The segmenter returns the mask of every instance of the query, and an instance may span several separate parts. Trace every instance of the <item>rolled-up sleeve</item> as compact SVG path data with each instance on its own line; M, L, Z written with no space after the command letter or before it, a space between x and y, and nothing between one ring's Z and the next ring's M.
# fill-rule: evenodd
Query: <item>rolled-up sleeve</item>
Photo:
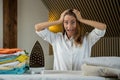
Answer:
M89 33L87 37L89 42L90 46L93 46L99 39L105 35L106 29L105 30L101 30L96 28L94 29Z
M36 33L44 40L50 43L50 45L53 41L54 43L55 37L55 33L51 32L47 29L45 29L43 30L38 32L37 30Z
M42 39L46 39L44 38L46 37L48 32L47 29L45 29L41 31L36 31L36 32Z

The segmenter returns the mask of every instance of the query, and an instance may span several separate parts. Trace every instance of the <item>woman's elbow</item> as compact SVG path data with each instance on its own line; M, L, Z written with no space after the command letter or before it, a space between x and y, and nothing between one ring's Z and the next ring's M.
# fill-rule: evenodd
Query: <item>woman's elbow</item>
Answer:
M35 25L35 30L38 31L40 31L40 26L39 28L38 24Z
M99 29L104 30L108 27L106 26L108 25L104 24L100 26L102 27Z
M105 25L104 23L103 29L105 30L107 27L106 23Z

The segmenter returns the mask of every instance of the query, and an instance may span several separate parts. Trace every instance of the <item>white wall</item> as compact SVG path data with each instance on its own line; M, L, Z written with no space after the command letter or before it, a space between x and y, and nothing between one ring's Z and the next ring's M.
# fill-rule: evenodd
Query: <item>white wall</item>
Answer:
M26 50L30 53L36 41L39 40L40 43L44 51L45 57L45 68L48 69L52 69L53 61L53 56L49 56L49 44L42 40L35 32L34 25L37 23L45 21L48 21L48 11L46 7L44 5L41 0L18 0L18 48L20 48Z
M18 41L17 45L18 43L18 48L24 49L25 50L30 53L32 49L32 48L37 40L39 41L43 49L45 56L45 68L48 69L52 69L53 63L53 56L49 56L49 44L42 40L35 32L34 26L35 24L40 22L47 21L48 19L48 11L46 7L44 5L41 0L18 0L18 31L17 29L18 33ZM3 1L2 3L3 0L0 0L0 48L4 47L3 46L3 3L2 5Z
M2 5L3 1L4 0L0 0L0 48L4 47L3 46L3 3Z

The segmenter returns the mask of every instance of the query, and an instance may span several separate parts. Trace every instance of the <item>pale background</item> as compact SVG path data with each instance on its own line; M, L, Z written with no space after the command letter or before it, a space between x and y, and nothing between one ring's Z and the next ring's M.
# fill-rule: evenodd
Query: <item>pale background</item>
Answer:
M25 50L30 53L32 49L32 48L37 40L39 41L43 49L45 56L45 68L48 69L52 69L53 65L53 55L49 55L49 44L42 40L35 32L34 25L37 23L45 21L48 21L48 10L42 2L41 0L18 0L18 22L17 26L18 25L17 27L18 31L17 29L18 33L17 32L18 36L18 39L17 37L18 42L17 45L18 43L18 48L24 49ZM0 48L4 47L3 46L3 19L2 21L3 17L3 7L2 0L0 0Z

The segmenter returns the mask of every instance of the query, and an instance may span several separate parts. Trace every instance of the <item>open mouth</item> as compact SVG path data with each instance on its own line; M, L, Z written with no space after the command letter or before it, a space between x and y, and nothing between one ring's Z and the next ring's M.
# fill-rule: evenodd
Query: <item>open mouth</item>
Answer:
M69 29L69 30L66 31L68 32L74 32L74 30L73 29Z

